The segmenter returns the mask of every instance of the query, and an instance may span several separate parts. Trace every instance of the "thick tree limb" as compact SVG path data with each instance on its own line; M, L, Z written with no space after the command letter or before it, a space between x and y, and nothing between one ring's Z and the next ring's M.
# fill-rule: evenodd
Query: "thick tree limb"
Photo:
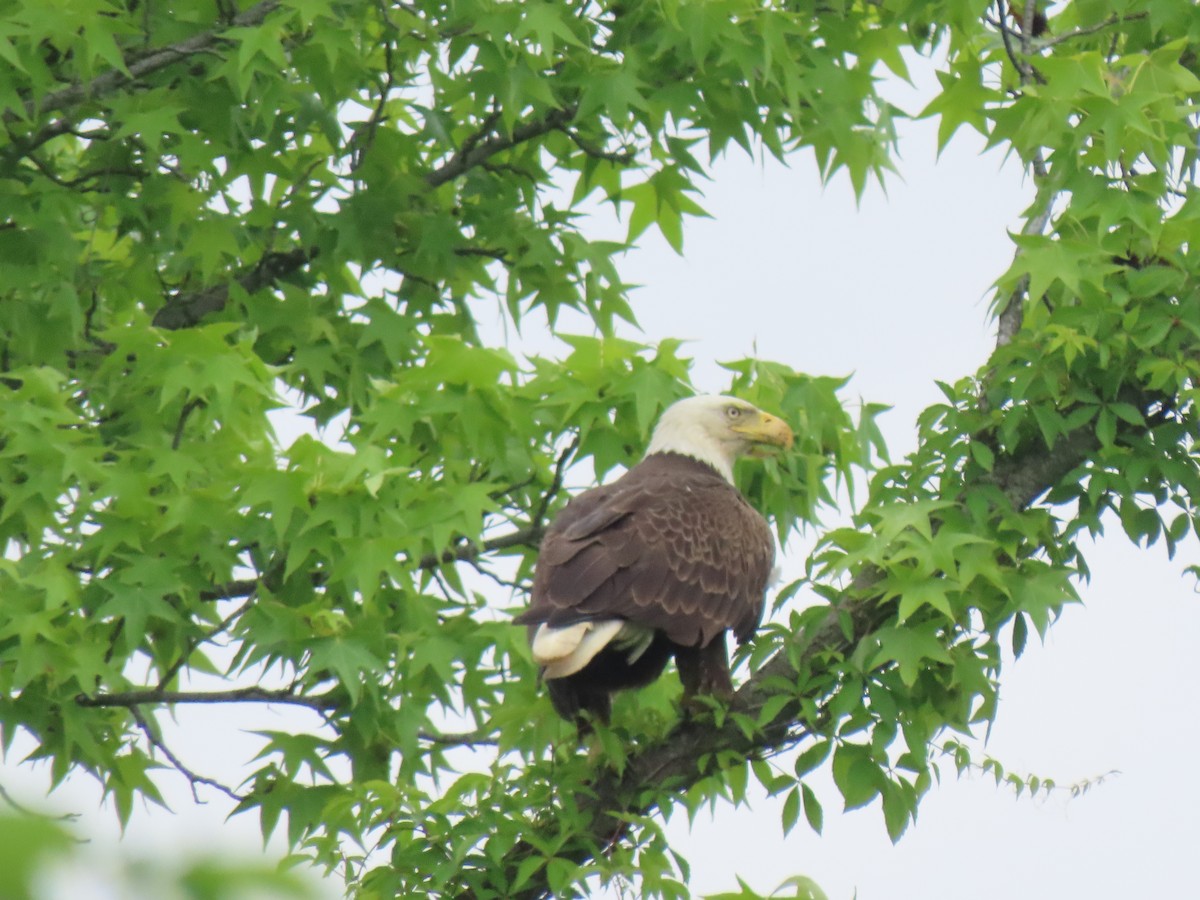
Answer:
M1020 35L1021 53L1014 46L1014 36L1005 19L1004 0L996 0L998 15L994 23L1001 34L1007 55L1020 76L1020 82L1023 86L1036 79L1036 73L1026 60L1030 52L1032 17L1036 11L1034 2L1028 2L1025 6L1022 31ZM1030 164L1039 192L1033 207L1036 211L1024 223L1020 234L1026 236L1043 234L1049 223L1058 193L1047 188L1049 174L1043 155L1038 149ZM997 348L1011 343L1022 326L1030 279L1026 276L1021 278L1015 288L999 307L997 318Z
M229 299L230 283L226 282L195 291L173 295L154 316L153 323L157 327L172 330L195 326L208 314L222 310ZM318 249L295 248L291 250L267 253L251 271L234 279L235 283L248 293L253 293L301 269L318 255Z

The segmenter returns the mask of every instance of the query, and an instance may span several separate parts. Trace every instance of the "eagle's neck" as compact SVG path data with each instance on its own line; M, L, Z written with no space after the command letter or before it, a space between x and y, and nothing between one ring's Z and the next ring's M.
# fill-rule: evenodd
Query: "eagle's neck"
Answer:
M674 453L693 458L712 467L729 483L733 483L733 467L735 460L734 451L715 439L701 427L663 421L654 432L646 452L646 456L661 453Z

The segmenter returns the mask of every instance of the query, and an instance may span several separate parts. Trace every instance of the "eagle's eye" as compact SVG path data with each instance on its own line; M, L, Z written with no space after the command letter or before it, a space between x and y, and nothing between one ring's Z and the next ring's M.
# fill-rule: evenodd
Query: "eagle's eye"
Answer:
M726 410L727 419L736 419L740 417L743 411L740 407L734 406L729 406Z

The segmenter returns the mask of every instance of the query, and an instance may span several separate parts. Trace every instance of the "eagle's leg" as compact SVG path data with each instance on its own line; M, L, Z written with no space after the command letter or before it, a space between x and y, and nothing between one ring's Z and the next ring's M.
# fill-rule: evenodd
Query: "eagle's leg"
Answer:
M709 695L727 702L734 694L729 666L724 631L704 647L679 647L675 654L676 663L684 690L683 702L686 709L692 706L691 700L698 695Z
M579 729L581 736L590 732L592 720L608 724L611 712L611 698L609 692L603 689L595 690L577 684L573 677L559 679L548 679L547 684L549 696L556 711L562 717L575 723Z

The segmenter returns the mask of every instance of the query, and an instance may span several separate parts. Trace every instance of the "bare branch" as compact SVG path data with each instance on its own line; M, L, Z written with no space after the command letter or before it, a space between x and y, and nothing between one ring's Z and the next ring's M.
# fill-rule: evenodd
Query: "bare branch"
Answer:
M467 542L440 554L427 554L416 561L419 569L432 569L445 564L460 562L469 562L486 553L522 546L536 546L541 540L543 529L539 524L514 531L485 541L480 544Z
M496 584L515 593L526 592L529 588L529 584L506 579L492 571L481 563L479 559L472 559L467 562L481 575L489 579Z
M385 40L383 45L385 64L385 74L380 87L378 99L370 117L363 126L356 128L348 143L352 150L351 172L357 171L362 165L374 141L379 125L385 121L387 103L394 87L393 62L393 46L391 40ZM389 21L385 4L380 4L380 11L385 21Z
M157 689L145 689L88 696L82 694L76 697L77 704L84 707L100 708L105 707L124 707L131 708L143 705L179 704L208 704L245 702L286 704L306 707L321 712L337 708L342 702L329 694L312 696L296 694L292 689L272 690L254 687L221 691L203 692L170 691Z
M1122 15L1115 15L1093 26L1083 27L1046 40L1040 43L1040 47L1047 48L1072 40L1098 33L1114 26L1146 18L1149 14L1146 10Z
M1004 0L996 0L997 19L987 19L1000 31L1007 55L1019 74L1022 86L1033 80L1044 81L1041 75L1027 61L1032 51L1034 19L1038 14L1035 0L1027 0L1022 14L1019 53L1013 43L1014 34L1007 24ZM1003 347L1012 342L1023 324L1024 305L1029 286L1029 277L1022 277L1013 291L998 309L997 347ZM1039 211L1026 220L1021 232L1023 236L1043 233L1051 218L1056 192L1040 197ZM1030 164L1039 192L1044 191L1049 174L1042 151L1036 149Z
M501 249L482 247L472 247L471 246L457 248L453 251L454 255L462 257L483 257L493 259L507 264L509 261L507 254Z
M564 126L561 130L588 156L597 159L605 160L614 164L623 166L632 165L636 160L637 155L636 150L630 149L619 151L605 151L581 136L573 129Z
M426 175L425 182L432 189L460 177L471 169L483 165L499 153L563 127L575 114L574 107L553 110L542 118L516 126L510 135L488 134L498 116L490 116L479 132L470 139L445 164ZM193 326L209 314L223 309L228 301L230 284L226 282L171 297L155 315L153 321L156 326L172 330ZM247 293L253 293L278 279L298 270L317 256L317 248L266 253L253 271L234 279ZM476 252L467 247L463 253ZM479 255L492 255L481 251Z
M1017 285L999 310L996 343L997 348L1005 346L1012 342L1023 325L1024 306L1030 283L1030 278L1026 275L1020 278ZM1039 235L1044 232L1052 216L1053 204L1057 194L1051 193L1043 199L1040 211L1027 220L1021 230L1022 235ZM1034 159L1035 177L1043 181L1047 174L1039 152Z
M1038 7L1039 0L1025 0L1021 18L1022 50L1027 55L1030 50L1030 40L1037 31L1036 21L1039 14Z
M151 745L162 753L171 765L188 779L195 803L201 803L197 788L197 784L203 784L217 789L235 801L241 802L244 798L229 787L213 779L197 774L184 765L164 743L151 724L137 707L130 707L131 714Z
M480 544L468 542L439 554L429 554L418 560L418 568L431 569L444 564L459 562L474 562L478 557L487 553L523 546L535 547L540 543L545 529L545 520L551 503L562 487L566 467L578 446L579 440L577 436L560 454L557 460L551 484L527 526L485 541Z
M1013 33L1007 22L1005 10L1005 0L996 0L997 14L997 19L988 19L989 23L1000 31L1006 54L1021 77L1023 83L1030 73L1026 63L1020 57L1013 43Z
M545 519L550 505L554 497L562 488L566 467L579 446L580 440L578 434L560 454L557 460L551 485L544 497L533 519L535 525L542 523Z
M521 546L536 547L540 542L545 529L540 516L535 524L503 534L480 543L464 542L439 554L428 554L415 561L418 569L433 569L440 566L460 562L472 563L481 556L489 553ZM256 579L241 579L225 583L200 593L199 597L203 602L251 596L257 589L260 582ZM314 584L320 584L322 580L314 576ZM550 502L545 500L543 509Z
M24 816L48 819L52 821L73 822L80 818L80 813L67 813L55 816L49 816L23 805L14 798L3 785L0 785L0 797L11 809Z
M423 731L418 734L419 739L428 743L442 746L453 747L458 746L471 748L479 746L494 746L498 744L497 739L485 737L483 732L478 731L458 734L432 731Z

